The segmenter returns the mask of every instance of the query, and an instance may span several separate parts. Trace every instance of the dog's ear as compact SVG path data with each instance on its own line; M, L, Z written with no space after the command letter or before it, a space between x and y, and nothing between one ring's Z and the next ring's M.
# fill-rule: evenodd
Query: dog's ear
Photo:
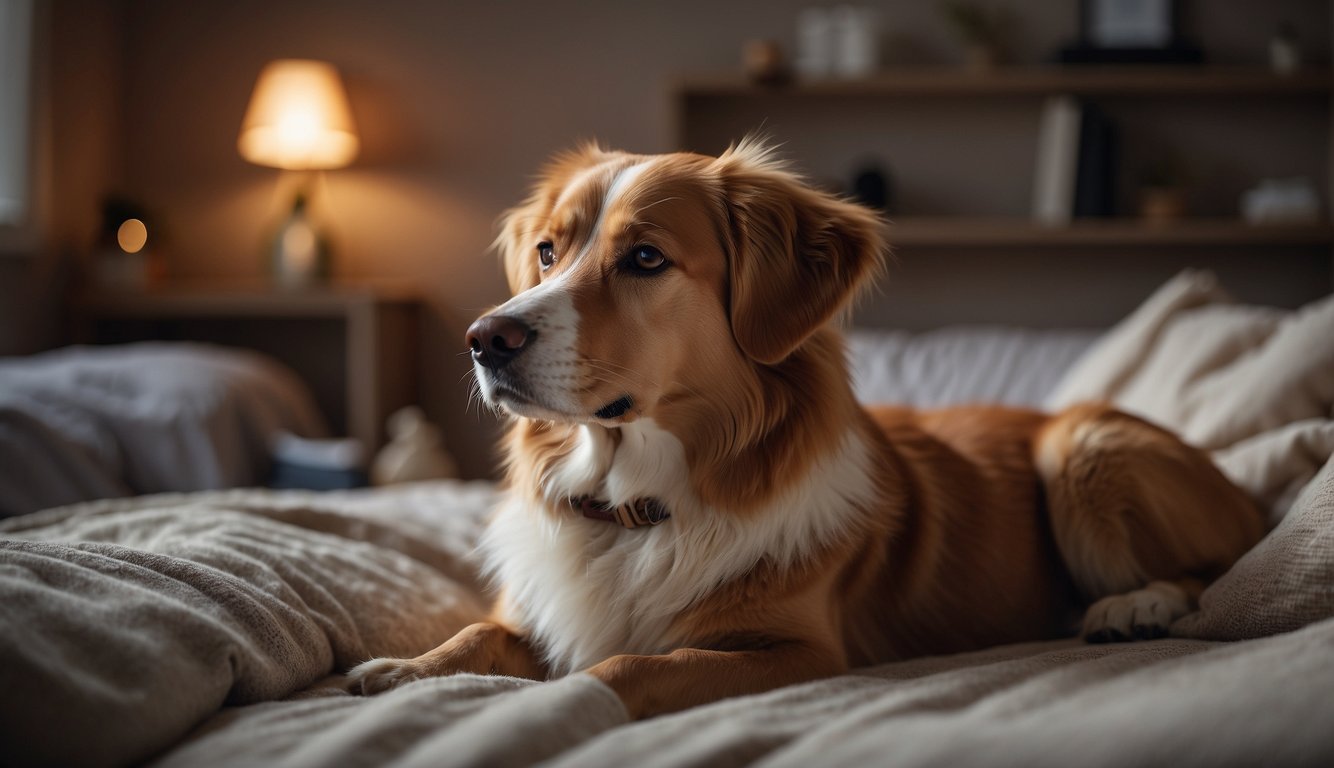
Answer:
M540 271L536 248L541 229L565 185L579 172L606 160L610 154L591 141L572 150L558 154L544 167L529 197L522 204L505 212L499 220L499 233L493 244L500 256L511 292L517 294L540 283Z
M883 221L868 209L810 188L775 159L772 150L749 139L730 149L715 162L729 221L730 320L737 344L751 358L766 365L780 363L852 298L860 284L882 268L886 247Z
M506 211L500 219L500 231L493 245L499 254L512 296L537 285L540 280L540 272L534 242L530 242L539 214L535 210L540 204L535 195L523 204Z

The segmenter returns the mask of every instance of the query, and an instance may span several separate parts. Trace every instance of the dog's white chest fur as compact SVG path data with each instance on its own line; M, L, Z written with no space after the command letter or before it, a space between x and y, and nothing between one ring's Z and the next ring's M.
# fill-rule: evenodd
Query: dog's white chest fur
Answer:
M672 618L709 592L766 560L782 567L799 561L859 524L874 495L867 447L851 434L836 451L813 464L806 476L757 512L739 516L705 506L691 493L684 449L675 436L645 418L622 427L619 443L603 427L581 426L576 448L547 476L541 491L551 508L559 510L569 497L587 494L619 505L637 498L656 498L668 507L672 517L657 527L626 529L613 523L585 518L567 511L554 515L534 502L524 488L513 491L498 511L482 543L488 569L504 589L506 600L501 617L528 635L545 655L554 675L568 674L620 653L654 654L677 647L671 632Z

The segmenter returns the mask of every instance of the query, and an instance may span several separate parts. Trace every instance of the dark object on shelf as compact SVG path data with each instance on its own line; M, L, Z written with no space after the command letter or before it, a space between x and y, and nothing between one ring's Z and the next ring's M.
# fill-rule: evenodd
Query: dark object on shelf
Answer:
M103 199L101 209L102 216L101 239L111 243L115 243L117 230L125 220L138 219L147 223L153 223L147 211L142 205L128 198L115 195L110 195Z
M852 187L852 197L859 203L873 209L889 213L890 202L892 197L890 175L875 164L867 164L857 171L854 177Z
M1059 50L1054 58L1061 64L1198 64L1204 61L1203 50L1183 37L1181 0L1158 0L1150 2L1126 0L1081 0L1079 40Z
M1115 198L1118 145L1115 126L1102 110L1087 101L1065 96L1050 99L1044 109L1041 126L1035 179L1033 211L1036 220L1049 225L1065 225L1075 218L1111 217L1116 214Z
M788 84L792 78L786 57L780 44L775 41L766 39L748 41L743 48L743 68L748 79L758 85L775 86Z
M1119 149L1115 126L1104 111L1086 101L1081 106L1079 145L1073 209L1073 216L1079 218L1096 217L1101 218L1116 216L1115 191Z
M945 0L940 7L941 14L963 46L965 53L965 67L975 71L985 71L993 69L1006 58L1016 24L1016 18L1010 8L988 4L975 0Z

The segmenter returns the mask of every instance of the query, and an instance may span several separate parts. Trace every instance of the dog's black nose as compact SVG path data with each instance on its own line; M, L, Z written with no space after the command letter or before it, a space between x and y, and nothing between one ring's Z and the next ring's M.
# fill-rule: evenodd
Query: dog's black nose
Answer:
M486 315L475 321L467 331L466 341L472 352L473 359L488 368L497 369L504 367L520 354L535 335L535 331L518 319L507 316Z

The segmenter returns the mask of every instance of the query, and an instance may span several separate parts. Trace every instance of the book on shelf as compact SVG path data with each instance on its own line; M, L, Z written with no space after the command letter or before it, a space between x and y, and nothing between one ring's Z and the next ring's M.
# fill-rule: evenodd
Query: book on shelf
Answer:
M1078 163L1080 120L1079 106L1076 100L1067 96L1055 96L1047 100L1042 111L1038 139L1033 204L1033 216L1038 222L1051 225L1068 224L1072 218L1075 181Z
M1117 133L1113 124L1105 112L1094 105L1086 103L1081 105L1078 163L1075 178L1073 217L1110 217L1115 215L1115 179L1118 157Z
M1118 151L1115 127L1105 113L1097 107L1068 96L1056 96L1047 100L1042 112L1038 139L1033 200L1033 218L1040 223L1058 226L1068 224L1076 217L1106 217L1115 215L1115 177Z

